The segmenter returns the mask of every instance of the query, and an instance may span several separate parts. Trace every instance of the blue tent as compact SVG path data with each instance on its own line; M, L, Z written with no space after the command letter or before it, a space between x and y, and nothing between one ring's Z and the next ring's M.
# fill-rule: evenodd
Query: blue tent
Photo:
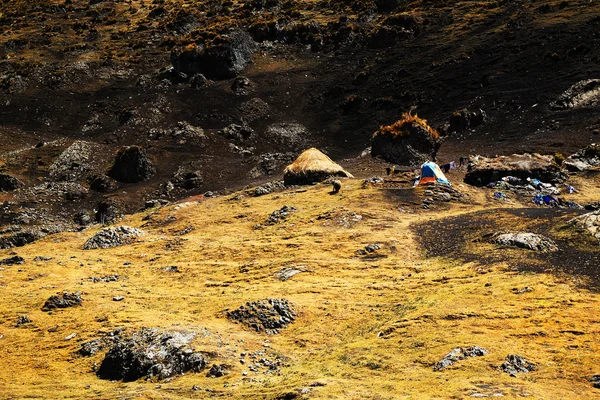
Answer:
M433 162L426 162L421 167L421 171L420 178L417 182L416 185L431 183L435 182L443 184L450 185L450 183L445 176L438 165Z

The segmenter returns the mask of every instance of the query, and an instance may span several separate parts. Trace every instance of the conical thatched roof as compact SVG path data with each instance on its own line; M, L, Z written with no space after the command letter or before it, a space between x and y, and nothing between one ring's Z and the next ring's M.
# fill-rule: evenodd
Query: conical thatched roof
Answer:
M296 185L311 184L316 182L320 182L332 176L347 177L353 178L353 175L346 171L339 165L334 162L325 154L315 148L310 148L302 153L293 163L286 167L284 174L284 181L285 185Z

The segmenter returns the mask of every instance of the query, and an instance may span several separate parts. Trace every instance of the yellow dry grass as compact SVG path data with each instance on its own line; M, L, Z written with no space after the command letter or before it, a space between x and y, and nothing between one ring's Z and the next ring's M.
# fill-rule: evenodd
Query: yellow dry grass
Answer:
M418 125L426 129L429 134L433 139L438 140L440 137L439 133L428 125L427 120L420 118L417 114L413 115L409 112L402 113L402 118L390 125L384 126L380 126L379 130L375 132L375 135L403 136L410 135L412 125Z
M380 188L362 189L359 180L349 180L340 195L328 195L329 187L322 185L254 198L227 197L177 204L156 211L146 222L142 218L150 212L129 217L122 223L146 230L148 234L139 243L111 249L84 251L80 247L99 227L77 233L58 234L14 251L25 258L27 263L0 270L2 297L0 301L0 393L2 398L129 399L185 399L196 398L271 399L318 381L325 386L312 387L306 398L321 399L434 399L467 398L474 393L490 396L502 393L504 398L589 399L597 393L585 379L598 371L599 327L596 311L600 305L599 295L579 288L582 277L517 272L502 264L484 265L424 257L409 224L477 210L483 206L461 204L444 211L401 213ZM204 331L195 342L196 348L212 353L211 362L229 364L232 372L224 378L207 378L204 373L190 373L167 382L111 382L98 379L92 369L102 361L102 353L86 359L74 354L82 343L121 326L130 332L145 326ZM288 298L300 312L296 322L274 337L257 333L225 319L222 313L248 301L273 297ZM239 352L266 348L268 352L288 357L279 375L242 374L248 367L239 363ZM441 372L433 372L432 365L456 346L478 345L490 350L487 356L463 361ZM512 378L496 369L508 353L518 353L538 364L538 371ZM52 293L82 291L84 306L46 313L39 309ZM283 205L294 205L298 210L281 224L252 229ZM367 259L353 254L369 243L381 243L384 257ZM273 276L282 267L301 266L307 270L282 283ZM115 273L127 278L118 282L92 283L86 278ZM331 216L362 215L353 225L345 225L342 219L318 217L329 211ZM14 327L18 315L28 315L33 322L18 328ZM534 291L516 296L511 288L533 287ZM50 262L33 262L36 255L53 256ZM162 269L176 264L182 273L169 273ZM196 228L183 236L176 234L189 226ZM126 297L122 302L111 301L118 294ZM14 253L3 249L0 259ZM71 333L78 335L70 341L64 339Z

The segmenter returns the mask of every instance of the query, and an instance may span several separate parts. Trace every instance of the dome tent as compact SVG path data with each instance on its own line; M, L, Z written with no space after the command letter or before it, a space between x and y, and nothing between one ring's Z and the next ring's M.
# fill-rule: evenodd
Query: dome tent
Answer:
M450 183L447 179L444 174L436 163L430 161L425 163L421 167L420 179L416 182L415 186L418 185L430 183L439 183L443 184L450 185Z

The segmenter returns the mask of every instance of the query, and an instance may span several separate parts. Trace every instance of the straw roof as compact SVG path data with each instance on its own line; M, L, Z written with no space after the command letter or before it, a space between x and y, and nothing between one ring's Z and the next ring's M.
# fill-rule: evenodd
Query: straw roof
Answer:
M302 153L293 163L286 167L284 174L284 182L286 185L301 184L310 184L322 181L332 176L347 177L353 178L353 175L346 171L339 165L334 162L325 154L315 148L310 148Z

